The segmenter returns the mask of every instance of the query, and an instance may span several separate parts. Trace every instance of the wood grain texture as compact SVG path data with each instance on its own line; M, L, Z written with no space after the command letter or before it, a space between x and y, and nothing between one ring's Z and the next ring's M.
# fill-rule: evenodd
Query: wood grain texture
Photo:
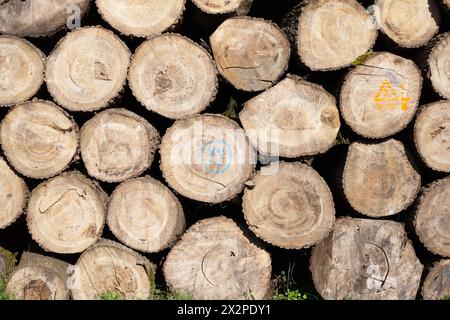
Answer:
M182 206L173 193L164 185L160 182L148 176L144 177L125 181L114 190L109 203L107 222L110 230L114 233L117 238L130 247L134 249L146 252L158 252L171 246L175 243L184 231L186 224Z
M271 259L268 253L252 244L243 234L240 228L230 219L223 217L217 217L199 221L185 232L182 238L169 253L164 265L164 273L166 281L170 288L176 292L191 294L194 299L211 299L224 300L235 299L239 300L250 299L261 300L268 294L271 270Z
M403 144L396 140L391 139L383 143L375 144L368 144L354 143L350 146L343 175L343 184L344 192L349 202L354 209L363 214L372 217L384 217L396 214L407 208L414 200L418 195L421 185L421 177L412 166L407 158Z
M185 6L185 0L163 0L165 1L154 0L96 0L96 4L99 12L103 19L122 34L140 37L152 37L160 34L166 31L175 25L181 20Z
M448 299L450 296L450 260L441 260L435 264L428 274L423 285L422 290L422 296L424 300L437 300Z
M78 172L68 172L42 183L32 191L27 208L27 224L33 239L43 248L47 251L64 254L83 252L87 248L96 242L102 234L106 216L106 208L107 196L100 187Z
M201 46L189 39L177 34L165 34L146 41L139 46L132 60L128 77L130 87L135 97L148 109L172 119L179 119L199 113L208 107L215 97L218 89L218 78L214 62L208 52Z
M94 111L107 107L114 98L118 97L125 84L131 53L127 47L113 32L98 26L79 28L67 34L58 44L48 58L46 69L46 82L49 92L58 104L71 111Z
M2 35L0 38L0 70L1 74L0 81L0 106L11 106L26 101L36 94L41 87L44 81L45 57L41 51L27 40L12 36Z
M18 176L13 172L4 159L0 156L0 202L2 205L2 210L0 210L0 230L5 228L12 224L22 213L26 205L28 194L28 189L23 179Z
M430 54L428 59L429 71L429 75L433 87L438 94L445 99L450 99L450 67L449 69L450 61L450 31L439 35L437 41Z
M316 289L324 299L333 300L351 299L356 300L410 300L415 299L418 290L423 267L416 256L412 244L407 238L403 225L397 222L378 220L341 218L336 221L333 232L329 237L313 248L310 267Z
M288 39L277 25L269 21L250 17L245 16L231 18L222 23L210 37L210 41L215 60L220 74L232 84L235 88L245 91L261 91L266 89L273 85L283 75L287 68L290 56L290 45Z
M108 109L96 115L92 119L85 123L80 132L80 143L81 155L89 175L103 181L114 183L123 181L130 178L137 177L150 167L153 161L155 153L159 146L160 138L159 133L148 121L132 112L125 109Z
M373 54L366 61L352 69L346 77L341 90L341 107L342 115L347 124L358 134L368 138L385 138L397 133L406 127L413 118L418 106L422 87L422 77L420 71L413 61L387 52Z
M81 17L85 14L88 9L90 4L90 0L10 0L4 1L0 4L0 33L15 35L23 37L33 37L48 36L65 27L68 22L75 11L71 10L73 7L78 9Z
M23 252L20 263L7 282L6 292L17 300L69 300L70 294L67 284L68 276L69 264L60 260L53 258L29 252Z
M154 287L154 277L156 266L150 262L147 258L120 244L109 240L102 239L83 253L78 260L75 266L75 270L72 276L73 282L71 293L74 300L98 300L102 294L113 292L119 294L122 299L129 300L138 300L152 298Z
M246 220L251 230L260 238L276 246L289 249L299 249L311 246L327 237L333 226L335 218L335 212L332 194L326 183L315 170L306 165L297 162L291 163L281 162L277 164L271 164L272 168L266 168L271 174L266 176L264 170L257 173L248 184L252 188L246 188L243 197L243 209Z
M72 117L51 101L37 100L23 103L16 106L5 116L1 123L0 131L1 145L6 157L16 170L25 176L36 179L44 179L57 175L66 169L74 159L78 152L79 131L78 126Z
M450 257L450 177L435 181L423 190L416 213L414 222L415 230L421 241L427 249L436 254L446 257Z
M428 166L434 170L444 172L450 172L450 101L439 101L425 106L421 109L420 113L417 117L414 130L414 139L417 150L421 157Z
M305 2L299 19L297 44L299 54L301 61L313 71L324 71L340 69L351 65L356 59L370 50L375 43L377 36L377 30L375 21L362 5L355 0L313 0Z
M433 17L429 0L408 0L404 1L388 0L378 0L374 2L378 7L377 17L380 23L381 30L391 39L396 43L402 47L409 48L414 48L426 45L439 31L439 25Z
M253 0L193 0L193 3L200 9L204 12L212 15L225 14L245 15L249 12L253 2Z
M256 161L256 155L245 136L244 130L235 122L223 116L214 114L205 114L178 121L168 130L162 140L161 149L161 169L165 179L172 188L185 197L199 201L210 203L219 203L233 198L243 190L245 183L254 172Z
M297 76L290 75L263 93L246 102L243 109L239 115L240 120L252 145L265 155L296 158L302 156L325 152L334 145L340 126L340 120L335 98L320 86L303 80Z

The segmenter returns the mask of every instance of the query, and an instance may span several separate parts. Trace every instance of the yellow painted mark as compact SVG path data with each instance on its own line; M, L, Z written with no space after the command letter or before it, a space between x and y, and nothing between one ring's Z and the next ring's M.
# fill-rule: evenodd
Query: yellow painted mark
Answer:
M379 90L377 94L374 99L375 104L377 109L381 111L384 110L395 110L399 106L401 106L402 111L407 111L409 107L409 103L411 99L406 94L407 92L405 84L400 84L400 88L402 89L400 95L394 88L394 87L389 80L385 80L381 85Z

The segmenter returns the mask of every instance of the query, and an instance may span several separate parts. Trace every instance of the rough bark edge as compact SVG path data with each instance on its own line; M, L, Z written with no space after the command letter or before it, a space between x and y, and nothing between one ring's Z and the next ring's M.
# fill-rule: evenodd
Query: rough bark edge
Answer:
M32 176L26 174L20 170L14 167L9 159L8 153L1 142L1 137L0 140L1 148L8 162L18 173L25 177L33 179L42 180L51 178L55 177L68 169L75 162L79 161L80 157L80 129L77 123L71 115L64 109L52 101L48 100L43 100L35 98L29 101L26 101L16 105L9 110L8 114L17 108L23 105L30 103L41 103L45 104L50 105L65 115L67 119L72 122L73 130L76 134L77 146L75 153L70 162L63 168L54 174L48 174L44 176L37 177L37 176L32 177ZM3 121L0 124L0 130L2 125Z
M237 90L247 92L261 92L270 88L274 85L279 82L280 79L284 76L287 71L289 67L290 57L292 53L292 49L288 37L282 29L273 21L261 18L248 16L236 16L230 18L226 20L221 24L219 26L209 38L209 42L212 49L211 38L214 33L220 28L225 21L233 19L242 19L263 22L267 23L273 28L279 31L279 32L286 41L288 45L287 60L285 65L280 72L280 74L272 81L271 81L269 86L265 89L260 89L262 90L257 89L245 90L232 84L225 76L221 70L222 66L215 60L214 61L217 67L218 72L225 81Z
M426 245L421 234L422 233L417 232L417 217L418 213L422 208L423 203L429 192L432 192L447 182L450 182L450 176L444 178L436 180L421 188L421 193L417 200L417 206L413 215L413 225L415 233L419 239L422 245L430 252L441 257L450 258L450 254L446 256L438 252L439 251Z
M332 193L328 185L321 175L313 168L306 164L301 163L303 168L307 167L309 171L310 170L314 170L317 174L317 175L327 188L328 189L327 196L329 196L331 200L329 204L333 207L334 213L332 224L327 233L322 239L315 242L309 243L301 247L294 247L275 244L273 242L269 241L262 236L255 232L255 227L249 222L245 213L246 209L246 202L242 200L242 207L244 219L252 233L260 239L267 243L268 243L276 247L289 250L293 250L308 249L316 244L329 237L333 230L336 219L336 212L335 205ZM284 164L291 164L290 162L280 161L279 165ZM254 175L248 180L251 181L256 176ZM249 187L245 186L245 192Z
M341 181L342 189L347 201L352 208L356 211L364 216L377 219L388 219L393 216L400 213L411 206L415 202L422 187L422 179L421 175L417 171L409 160L407 156L406 151L404 144L400 141L395 139L390 139L400 146L403 153L403 157L407 162L412 170L419 176L419 183L413 195L403 204L402 209L394 213L387 216L383 216L375 215L371 213L367 213L361 208L350 203L349 199L348 194L347 188L345 187L344 178L347 174L348 168L348 156L351 150L355 143L352 143L349 147L342 177ZM355 142L363 145L378 145L381 143L361 143Z
M100 225L100 231L97 240L101 239L106 221L107 207L109 200L109 198L107 194L100 186L95 180L91 180L90 178L75 170L76 171L71 171L65 172L57 176L45 181L40 184L30 193L30 197L35 190L40 187L51 182L55 179L61 177L74 176L83 179L91 185L93 189L97 191L99 196L105 212L103 219L102 227ZM39 241L40 239L34 235L31 231L29 215L29 201L25 210L26 214L26 224L29 234L34 241L36 243L46 252L52 253L56 253L48 248ZM61 253L61 255L68 255L72 253Z
M353 62L340 67L322 69L312 68L306 64L304 60L302 59L302 55L298 51L298 55L300 59L300 62L309 69L314 72L320 72L335 71L347 68L353 65ZM303 0L303 1L300 5L300 13L299 22L302 18L303 12L306 8L311 3L316 0ZM366 53L367 53L371 52L375 45L378 38L378 31L375 27L375 34L371 42L372 42L371 46L368 49ZM298 23L297 34L295 38L296 41L295 41L297 45L296 50L299 51L298 44L299 43L298 36L299 31L300 27L300 23ZM372 16L367 10L360 2L356 1L358 5L362 7L370 16Z
M133 37L148 39L159 36L167 32L174 30L177 26L181 24L183 20L183 16L186 10L186 0L183 0L183 6L177 21L176 21L170 26L166 29L159 33L150 35L141 33L129 33L123 32L119 30L114 27L105 19L104 14L99 7L97 3L98 0L90 0L94 2L95 2L95 6L101 18L104 22L108 24L108 26L115 30L120 34L124 36L128 36Z
M267 251L261 248L254 243L247 237L246 237L244 233L237 223L233 219L223 216L216 216L216 217L204 219L198 221L186 230L185 232L179 240L171 250L171 251L177 249L187 236L187 232L195 226L200 225L204 220L213 219L217 221L218 223L223 222L232 222L236 226L236 230L238 234L247 240L249 245L252 249L257 250L263 251L268 255L270 262L268 276L265 280L267 280L267 284L268 284L264 298L268 298L268 297L271 292L270 284L272 269L272 259L271 254ZM162 268L164 279L168 279L166 271L167 256L165 260ZM166 284L171 290L175 290L166 280Z
M404 130L414 119L415 114L418 112L418 108L420 103L420 98L421 98L424 80L422 76L422 72L414 61L410 59L399 56L403 59L413 62L415 68L419 76L419 88L418 93L419 93L416 105L414 107L415 111L412 115L409 121L407 122L400 128L391 134L384 134L380 136L377 136L365 133L364 135L352 125L347 122L345 118L344 114L346 114L343 107L343 99L342 90L343 86L341 87L339 95L339 105L340 113L345 123L349 126L352 131L361 136L365 138L372 139L381 140L393 136L398 133ZM348 82L351 76L353 76L356 69L360 66L368 66L365 64L367 60L371 59L379 55L387 53L394 54L387 51L372 53L361 63L358 63L355 67L350 70L344 78L343 83Z
M417 116L414 123L414 133L413 135L414 145L420 157L420 158L426 166L435 171L440 172L446 173L450 172L450 170L446 171L441 169L439 169L429 163L426 160L421 151L421 150L418 145L417 132L417 127L419 120L425 116L424 113L427 109L437 104L441 104L447 102L444 100L440 101L438 101L426 104L422 106L418 112Z
M336 110L339 114L339 109L337 101L335 97L326 90L321 85L308 81L301 77L297 75L288 73L284 79L293 79L296 83L300 83L313 88L313 89L318 90L322 92L327 96L333 100L336 107ZM283 152L279 151L278 154L281 157L293 159L298 159L296 158L303 157L314 156L326 153L329 150L336 145L336 138L330 145L323 148L316 152L304 152L297 156L293 156ZM260 154L271 157L270 156L258 148L258 145L254 145L250 139L248 139L250 146L257 150ZM249 100L244 103L244 108L239 112L238 117L240 120L240 115L244 110L247 103L257 97L256 95L255 97ZM266 89L259 94L264 94L273 88L273 86ZM340 120L339 122L339 128L338 133L342 125ZM245 133L245 127L244 130ZM248 137L246 133L247 138Z
M142 266L147 274L150 285L150 289L148 298L153 298L154 294L155 284L155 276L157 268L155 264L151 262L151 261L141 254L130 248L118 242L114 241L104 238L100 237L98 241L85 250L80 256L75 264L77 265L84 255L90 251L103 247L107 247L124 251L136 257L136 266Z
M186 221L184 211L181 203L172 190L160 181L152 177L146 175L141 177L126 179L122 184L127 182L140 181L147 181L149 180L167 189L171 194L177 205L178 209L178 213L184 222L176 227L179 228L175 231L181 230L179 233L175 232L171 237L171 238L166 245L160 247L159 251L149 250L142 250L142 248L137 248L131 245L126 244L130 248L134 250L146 253L156 253L172 247L180 238L186 229ZM107 204L107 214L106 223L109 227L109 220L111 200ZM111 228L109 229L114 236L123 243L126 241L122 241L118 236L116 232ZM110 197L110 200L114 198L120 185L115 188Z
M159 37L170 36L176 36L185 40L186 40L204 52L210 59L212 63L214 70L215 79L213 93L211 97L209 102L198 112L194 114L178 118L169 118L160 114L153 110L147 107L143 101L135 94L135 88L132 81L130 79L130 69L131 65L135 58L136 54L147 42L147 41L142 42L136 49L134 54L132 54L130 61L129 67L127 73L127 81L132 94L136 99L139 103L143 107L154 114L157 114L165 118L175 120L180 120L189 118L204 111L210 107L217 97L219 89L219 74L216 62L212 56L203 46L187 37L180 34L176 33L169 32L153 37L147 40L151 40Z
M48 81L47 66L48 60L60 46L63 41L71 34L78 31L88 29L93 29L98 28L103 30L112 35L115 39L121 43L128 54L128 65L125 72L125 76L122 83L121 87L116 95L111 96L107 102L102 105L97 107L84 110L74 110L74 108L65 106L61 102L60 100L53 96L49 89L48 92L53 99L55 103L70 112L80 112L86 114L90 112L96 112L107 108L116 103L121 97L125 89L127 82L127 73L128 75L131 59L131 52L128 46L111 30L107 29L100 25L91 25L93 26L88 26L77 28L69 32L57 42L53 49L47 57L44 75L44 81L46 85Z
M141 124L145 126L146 132L150 137L150 130L155 134L155 138L157 138L153 152L149 154L148 163L143 169L137 172L130 177L120 182L110 179L102 179L98 178L91 174L89 169L84 165L85 168L90 178L104 182L111 183L121 183L127 180L139 177L141 175L151 167L153 163L160 148L162 138L157 129L145 118L128 109L124 108L111 108L113 109L103 110L103 112L110 112L119 111L120 115L125 117L132 118ZM98 113L93 117L85 122L79 133L79 147L80 151L79 154L84 164L81 148L81 135L83 130L87 124L91 123L100 113ZM153 145L150 142L153 140L149 140L149 146Z
M27 40L18 36L11 35L5 34L0 34L0 39L3 38L8 38L18 40L25 43L35 50L35 51L41 58L42 65L43 69L42 76L42 80L40 84L39 88L32 93L28 99L32 99L42 87L44 85L45 81L46 68L47 58L43 52L37 47L33 44ZM3 107L11 107L18 104L22 104L26 101L21 101L23 102L16 103L4 104L0 104L0 108Z
M235 9L231 9L221 12L212 12L200 7L195 0L192 1L196 8L198 8L200 11L209 15L216 16L223 16L229 14L233 14L237 16L247 15L251 9L251 8L253 4L254 0L242 0L240 5Z
M426 299L425 294L425 283L426 285L432 272L436 269L440 267L445 267L446 265L450 265L450 260L446 259L442 259L442 260L437 261L431 265L429 271L426 276L421 289L420 292L420 294L423 300L433 300L431 299Z
M447 96L440 92L435 86L434 81L432 81L431 76L431 70L430 66L431 62L431 58L435 53L438 48L442 46L442 41L447 38L448 38L450 44L450 31L439 34L433 39L429 42L429 52L428 56L426 60L427 72L427 76L432 88L434 91L436 93L442 98L446 100L450 99L450 94Z
M180 195L191 200L196 201L203 203L213 204L217 204L229 201L237 197L242 191L245 187L245 184L252 178L255 173L256 169L256 163L246 165L251 165L252 169L249 175L248 179L241 183L242 187L232 188L233 192L228 192L231 194L227 198L221 201L208 202L193 199L183 193L177 191L174 187L180 187L180 184L173 185L170 181L174 181L176 179L172 179L173 174L168 174L163 168L162 154L161 155L160 160L159 167L162 173L164 180L173 192L176 195ZM218 114L211 114L207 113L205 114L199 114L180 120L185 120L199 118L206 116L211 116L230 121L234 122L238 128L244 131L245 139L247 142L248 148L253 150L255 163L257 159L257 153L254 149L252 145L248 140L248 138L245 134L245 131L239 125L236 121L225 116ZM165 139L163 139L174 131L173 125L168 128L164 136L163 136L160 149L168 149L163 143Z

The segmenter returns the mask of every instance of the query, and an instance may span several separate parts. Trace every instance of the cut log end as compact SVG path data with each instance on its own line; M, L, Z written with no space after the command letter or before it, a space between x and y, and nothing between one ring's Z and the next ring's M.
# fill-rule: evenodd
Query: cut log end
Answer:
M382 31L391 39L401 47L412 48L419 47L427 44L439 30L439 26L433 17L431 9L428 0L405 1L387 0L377 0L376 4L379 11L375 13L378 17Z
M108 106L112 99L117 97L122 90L125 84L131 53L124 43L113 33L113 32L97 26L98 27L87 27L75 30L62 39L47 60L46 81L49 92L58 104L71 111L94 111Z
M414 130L415 144L420 155L427 165L434 170L444 172L450 172L450 102L446 101L440 101L426 106L422 109L416 121Z
M269 290L271 270L271 259L268 253L252 244L243 234L240 228L231 220L224 217L218 217L200 221L186 231L182 239L169 253L164 265L164 273L167 283L172 290L189 294L195 299L254 299L259 300L264 298Z
M43 53L31 43L23 39L11 36L0 36L0 71L2 76L0 78L0 106L11 106L26 101L36 94L44 82L44 72L45 66L44 61L45 57Z
M121 182L129 178L137 177L147 169L149 168L153 161L155 153L159 145L160 139L159 133L148 121L132 112L125 109L109 109L98 114L83 125L80 134L80 146L82 158L90 176L106 182Z
M169 118L178 119L193 115L202 111L213 101L217 93L218 81L215 65L207 51L199 45L187 38L176 34L165 34L165 35L153 38L143 43L137 50L133 58L130 68L128 79L134 95L146 108Z
M109 240L101 240L84 252L75 265L75 271L73 275L73 285L71 289L72 296L74 300L99 300L102 294L113 292L119 294L121 298L126 300L147 299L153 295L154 285L154 276L156 268L149 260L130 249L124 246Z
M11 0L7 1L2 1L0 5L0 33L15 35L23 37L33 37L48 36L65 27L71 27L71 23L75 23L74 19L80 18L88 11L90 0Z
M181 20L185 6L185 0L174 0L154 1L142 0L138 1L134 0L96 0L96 4L99 12L104 20L121 33L125 35L129 35L141 37L150 37L158 35L166 31L175 25Z
M412 119L418 106L422 87L422 79L419 69L412 61L390 53L377 53L369 58L362 64L354 68L347 76L341 92L341 105L342 115L346 122L356 133L369 138L384 138L399 132L407 126Z
M359 212L365 215L373 217L384 217L396 214L407 208L415 199L420 189L421 183L421 177L414 169L407 158L403 144L395 140L389 140L383 143L366 145L366 144L355 143L350 146L343 175L343 185L345 194L352 207Z
M448 299L450 296L450 260L442 260L435 264L431 270L426 278L422 288L422 295L424 300L439 300Z
M26 205L28 193L28 189L24 181L12 171L4 159L0 156L0 202L2 205L2 210L0 210L0 229L4 229L13 223L22 213Z
M290 163L282 162L273 164L256 175L252 180L254 187L245 190L243 201L243 208L246 220L252 231L262 239L276 246L289 249L299 249L311 246L327 237L333 226L335 218L335 213L332 195L325 182L316 171L309 167L300 163ZM264 173L269 169L270 175Z
M253 0L225 0L227 1L219 0L193 0L193 3L201 10L206 13L215 15L222 14L226 14L245 15L249 12L253 2Z
M445 257L450 257L450 177L434 182L426 189L421 197L419 205L416 214L414 223L416 232L424 246L432 252Z
M51 179L41 184L32 191L27 208L27 222L29 230L34 240L43 248L48 251L65 254L82 252L99 239L103 230L106 213L105 203L107 199L106 194L95 184L78 172L70 172Z
M326 151L334 145L340 126L339 114L335 98L320 86L307 82L296 76L290 75L275 86L247 102L239 116L250 142L263 154L271 156L279 156L296 158L301 156L312 155Z
M441 38L434 47L431 52L429 58L429 69L431 82L433 87L439 95L446 99L450 99L450 31L449 33L445 33L439 36Z
M68 300L70 295L67 286L68 270L70 265L62 261L49 257L43 256L29 252L25 252L22 257L19 265L10 278L6 287L6 292L15 299L20 300Z
M256 157L254 150L249 144L244 132L237 123L223 116L207 114L177 121L167 132L162 140L161 149L161 169L166 180L172 188L184 196L199 201L211 203L219 203L231 199L243 190L244 184L254 172Z
M416 256L412 244L407 239L403 225L396 222L376 220L343 218L336 221L332 234L313 249L310 268L315 286L324 299L335 300L349 299L358 300L411 300L415 299L419 286L423 268Z
M49 101L35 100L15 106L6 116L1 123L0 134L3 149L8 160L18 172L28 177L36 179L42 179L54 176L65 170L73 160L78 151L78 127L74 120L58 106Z
M110 229L115 235L119 239L124 243L134 249L146 252L158 252L174 244L185 230L185 219L182 207L175 195L165 186L161 182L149 177L144 177L126 181L117 187L112 196L109 205L107 222Z
M334 70L346 67L350 65L359 57L363 55L371 49L375 43L377 36L377 32L376 23L372 16L355 0L333 0L329 1L313 0L308 2L302 9L299 21L297 42L299 55L304 64L314 71L323 71Z
M268 88L274 84L283 74L287 69L290 56L290 45L288 39L277 25L271 22L260 19L248 17L236 17L227 20L219 26L210 39L211 44L215 59L220 73L236 88L245 91L260 91Z

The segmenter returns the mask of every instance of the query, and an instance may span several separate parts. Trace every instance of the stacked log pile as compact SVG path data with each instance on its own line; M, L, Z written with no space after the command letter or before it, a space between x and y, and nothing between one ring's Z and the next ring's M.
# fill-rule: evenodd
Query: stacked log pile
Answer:
M290 277L317 299L449 299L450 290L450 101L450 27L444 22L450 18L449 0L398 1L394 0L278 0L164 0L10 0L0 2L0 277L10 298L32 300L99 299L112 292L121 299L154 299L158 288L196 299L271 299L274 295L277 274L297 264Z

